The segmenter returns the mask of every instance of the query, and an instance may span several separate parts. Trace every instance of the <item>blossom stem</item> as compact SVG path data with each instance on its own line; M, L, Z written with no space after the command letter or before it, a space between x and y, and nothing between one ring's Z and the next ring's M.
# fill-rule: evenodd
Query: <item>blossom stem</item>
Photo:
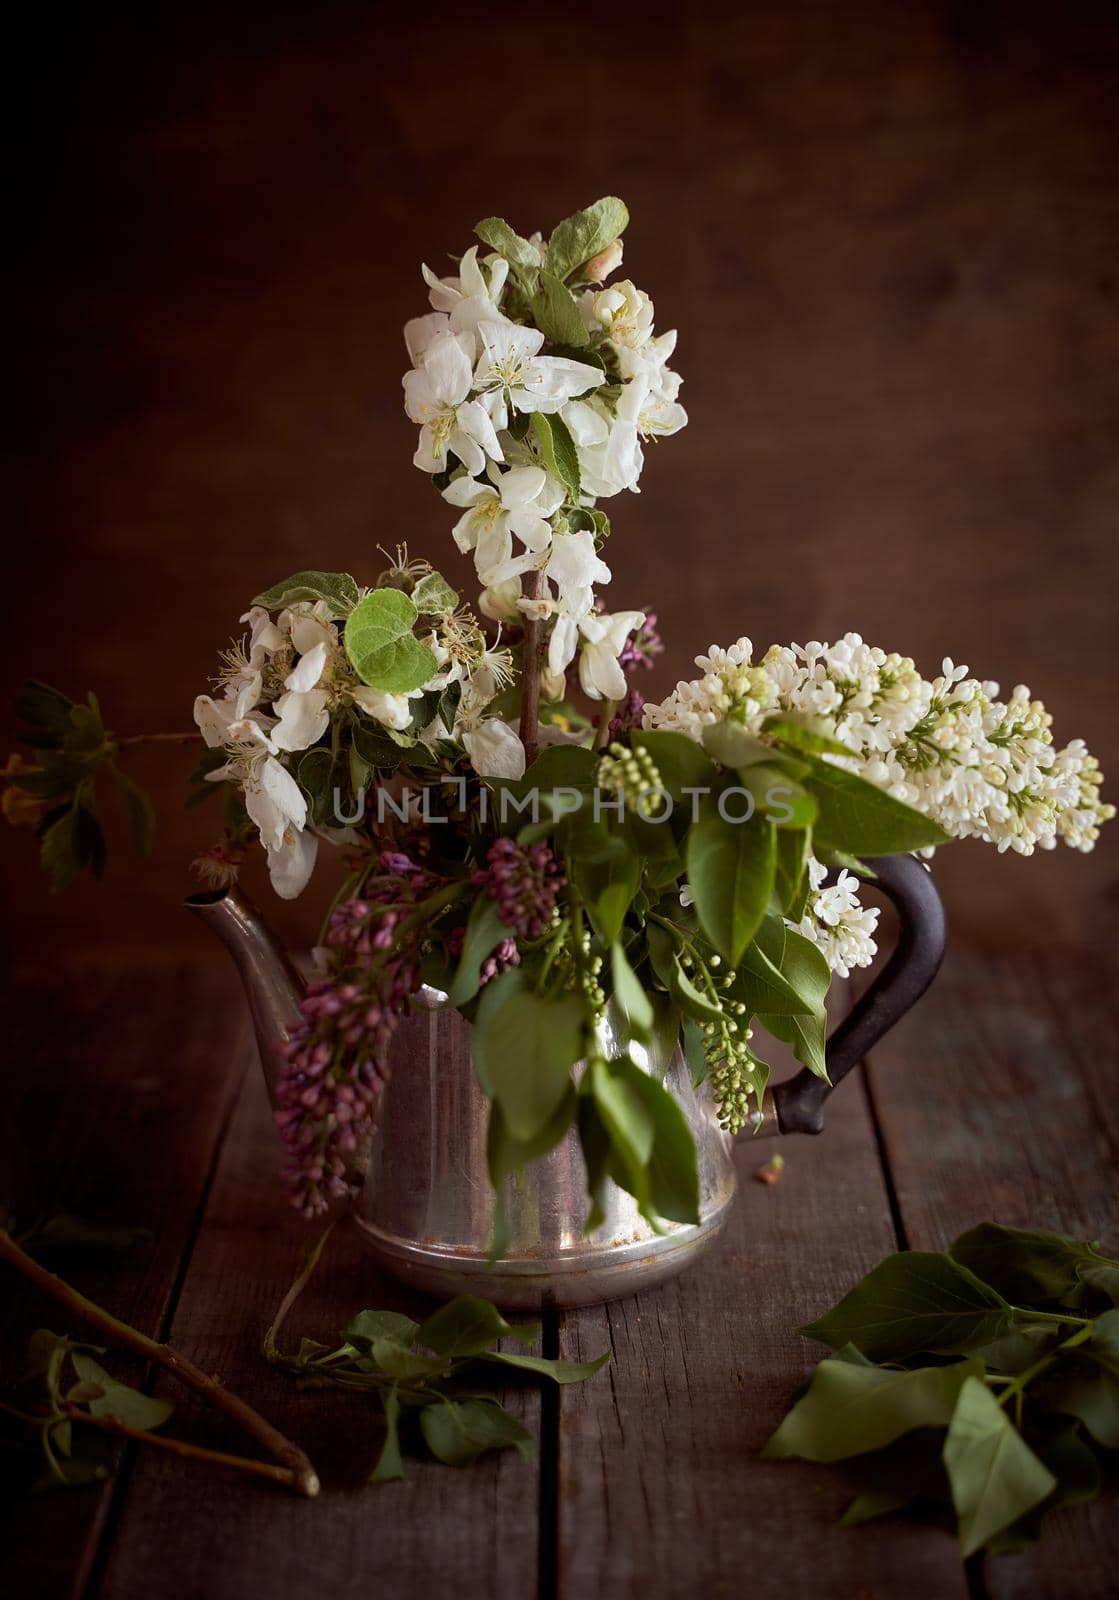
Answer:
M286 1360L276 1342L286 1318L313 1274L327 1242L338 1220L334 1218L327 1226L309 1252L299 1273L285 1294L268 1329L263 1337L261 1349L265 1359L274 1364L283 1364Z
M520 738L525 751L526 768L536 760L539 746L539 721L541 621L527 614L524 621L522 658ZM537 601L541 596L542 574L534 570L525 574L523 582L524 598Z
M153 1340L100 1307L46 1269L20 1248L6 1231L0 1229L0 1260L6 1261L33 1284L117 1344L164 1369L232 1419L286 1469L291 1486L309 1498L319 1493L319 1479L307 1455L245 1402L225 1388L218 1377L209 1375L168 1345Z
M201 732L191 732L139 734L127 736L114 736L114 742L118 747L123 748L152 743L171 743L179 745L198 742L203 738Z

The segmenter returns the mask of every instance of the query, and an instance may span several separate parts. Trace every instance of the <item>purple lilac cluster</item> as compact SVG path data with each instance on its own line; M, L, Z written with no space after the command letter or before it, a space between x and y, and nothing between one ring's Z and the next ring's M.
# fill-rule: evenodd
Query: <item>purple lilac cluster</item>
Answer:
M648 610L643 623L627 641L619 657L619 663L623 670L630 673L639 667L652 668L655 657L663 653L664 644L657 627L657 613L653 610Z
M542 843L523 847L507 836L496 840L487 853L487 867L474 875L474 883L485 891L495 903L499 919L519 938L534 938L542 934L550 922L559 895L565 883L563 874L550 848Z
M290 1157L283 1174L293 1205L309 1219L349 1192L347 1160L372 1131L376 1102L386 1080L388 1048L399 1020L421 980L419 950L422 926L401 938L400 925L431 886L432 879L407 856L385 851L379 861L385 875L369 882L363 897L347 901L333 911L326 940L329 956L329 974L308 986L299 1018L279 1051L283 1058L274 1117Z
M630 688L624 699L617 704L608 726L609 741L612 742L642 726L642 713L645 703L645 697L638 689Z
M508 937L501 940L480 967L479 988L483 987L506 970L521 964L520 952L514 938ZM447 952L450 960L456 960L461 956L465 941L466 927L462 925L452 929L447 941Z

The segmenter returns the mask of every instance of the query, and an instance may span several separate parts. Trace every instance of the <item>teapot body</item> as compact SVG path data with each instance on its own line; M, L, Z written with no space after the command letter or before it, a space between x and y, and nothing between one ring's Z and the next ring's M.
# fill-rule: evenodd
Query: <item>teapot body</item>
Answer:
M688 1065L678 1050L668 1064L664 1081L682 1106L697 1145L700 1194L699 1224L663 1223L659 1233L642 1217L632 1196L609 1183L604 1222L587 1236L583 1228L590 1207L585 1166L574 1127L556 1148L507 1182L508 1247L500 1259L489 1263L495 1200L488 1173L486 1151L489 1104L478 1082L471 1054L471 1025L434 989L423 989L393 1038L392 1072L384 1090L363 1187L355 1202L357 1222L387 1270L425 1292L443 1297L472 1292L510 1309L592 1304L647 1288L682 1270L715 1241L728 1215L736 1186L731 1137L719 1126L708 1091L693 1091ZM614 1045L608 1020L602 1042L608 1053Z

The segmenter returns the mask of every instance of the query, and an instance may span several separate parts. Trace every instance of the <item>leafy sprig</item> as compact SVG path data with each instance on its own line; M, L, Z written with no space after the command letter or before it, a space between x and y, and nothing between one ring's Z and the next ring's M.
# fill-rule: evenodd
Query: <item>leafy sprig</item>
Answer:
M64 890L87 868L99 879L106 866L107 852L100 814L99 779L108 774L124 802L137 854L144 860L152 853L156 817L148 795L116 764L121 742L105 728L97 698L91 691L83 704L40 682L29 681L15 707L22 724L18 738L36 754L30 765L15 757L8 765L5 813L35 826L39 837L41 862L54 894Z
M537 1341L540 1327L509 1324L492 1303L467 1294L449 1301L421 1323L393 1310L363 1310L342 1331L339 1345L333 1348L305 1336L294 1354L284 1354L276 1343L279 1327L318 1259L321 1241L265 1338L263 1352L267 1360L293 1374L303 1388L338 1387L378 1396L386 1432L368 1482L382 1483L402 1478L404 1448L461 1468L488 1451L514 1447L525 1461L534 1458L534 1439L518 1418L502 1405L485 1382L495 1367L505 1379L530 1375L564 1385L590 1379L610 1358L609 1350L587 1363L545 1358L520 1351L494 1348L499 1340L513 1339L527 1346Z
M1119 1260L1102 1255L1094 1244L1043 1230L1021 1230L988 1222L965 1233L944 1252L901 1252L880 1263L833 1308L800 1332L832 1347L764 1450L768 1457L846 1463L860 1489L842 1519L848 1527L894 1511L932 1507L955 1522L962 1556L1009 1551L1037 1542L1050 1509L1095 1498L1119 1445Z

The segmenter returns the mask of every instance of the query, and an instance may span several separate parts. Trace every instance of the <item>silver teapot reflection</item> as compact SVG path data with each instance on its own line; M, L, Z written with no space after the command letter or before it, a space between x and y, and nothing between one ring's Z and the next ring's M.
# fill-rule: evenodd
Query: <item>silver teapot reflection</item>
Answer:
M489 1106L473 1068L470 1025L437 990L424 987L394 1037L391 1067L356 1209L356 1219L383 1265L396 1276L433 1295L474 1292L512 1309L589 1304L636 1292L676 1274L713 1244L725 1222L736 1188L732 1138L719 1126L708 1089L694 1090L687 1064L678 1050L665 1069L664 1083L678 1099L694 1136L698 1156L700 1208L699 1224L664 1223L659 1233L642 1217L632 1196L610 1184L604 1221L591 1233L583 1232L589 1204L582 1156L576 1131L511 1181L507 1195L508 1245L498 1261L488 1258L495 1210L485 1154ZM820 1132L826 1096L921 995L936 974L946 941L943 908L926 868L908 856L874 860L875 882L901 913L899 941L887 965L828 1040L829 1083L804 1070L769 1089L745 1136ZM270 1094L280 1065L276 1047L297 1015L304 985L287 956L247 899L236 890L193 896L187 903L229 948L244 983ZM608 1056L622 1049L608 1020L602 1043Z

